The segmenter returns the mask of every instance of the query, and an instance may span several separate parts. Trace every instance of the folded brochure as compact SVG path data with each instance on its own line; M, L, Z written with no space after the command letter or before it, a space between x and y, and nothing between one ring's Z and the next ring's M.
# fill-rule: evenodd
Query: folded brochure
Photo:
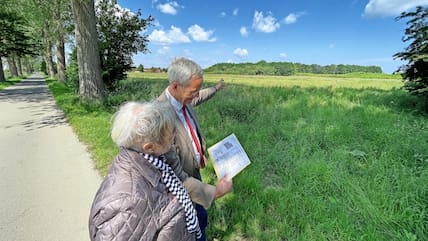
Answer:
M232 178L240 172L247 166L251 163L245 151L235 135L236 134L232 134L215 144L209 148L208 147L208 152L213 162L214 169L218 178L220 178L227 174L229 175L229 178Z

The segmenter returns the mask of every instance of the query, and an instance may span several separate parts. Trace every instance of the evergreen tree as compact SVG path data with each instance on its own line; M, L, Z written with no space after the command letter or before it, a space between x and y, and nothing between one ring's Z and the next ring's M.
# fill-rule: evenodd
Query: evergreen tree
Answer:
M16 12L2 9L0 11L0 57L10 57L9 61L16 58L19 58L25 55L36 55L36 45L32 38L28 35L25 27L26 23L24 19ZM0 77L0 82L5 81L2 63L0 59L1 66Z

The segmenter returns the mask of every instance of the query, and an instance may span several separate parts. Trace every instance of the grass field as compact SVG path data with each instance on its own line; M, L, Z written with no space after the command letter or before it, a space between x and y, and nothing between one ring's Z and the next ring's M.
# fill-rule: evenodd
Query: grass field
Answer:
M285 77L218 75L205 75L205 86L212 86L222 76L228 85L212 99L197 108L198 116L209 146L233 132L237 136L253 163L234 178L234 192L215 202L209 211L208 240L389 240L428 240L428 116L418 109L417 100L400 89L402 82L395 76L365 76L361 75L333 76L304 75ZM88 144L99 169L104 174L117 151L109 137L110 119L115 107L126 100L147 100L157 97L167 85L166 74L131 73L118 92L108 98L105 105L84 104L63 85L55 82L49 83L57 102L63 109L81 139ZM212 165L203 170L203 179L214 184L216 180Z

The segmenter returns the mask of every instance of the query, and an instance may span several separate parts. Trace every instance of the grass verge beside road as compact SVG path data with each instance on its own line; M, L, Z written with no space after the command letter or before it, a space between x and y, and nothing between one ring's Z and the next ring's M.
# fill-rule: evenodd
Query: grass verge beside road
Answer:
M197 107L198 116L209 146L233 132L246 150L252 162L244 171L234 178L234 192L215 202L209 211L208 239L231 240L428 240L428 130L428 116L417 109L417 100L401 90L402 81L392 78L375 78L328 76L301 76L277 77L226 75L205 75L206 85L211 86L223 76L228 86L208 102ZM118 105L127 100L149 100L158 96L168 84L164 74L131 73L129 78L121 83L119 91L109 96L104 104L89 104L80 102L78 97L64 85L56 82L49 83L58 104L64 111L81 140L88 145L99 169L104 175L117 150L109 138L110 119ZM210 164L202 171L205 182L215 183L216 177Z
M0 90L12 85L16 85L15 84L20 82L23 78L24 77L15 77L13 78L9 78L4 82L0 82Z

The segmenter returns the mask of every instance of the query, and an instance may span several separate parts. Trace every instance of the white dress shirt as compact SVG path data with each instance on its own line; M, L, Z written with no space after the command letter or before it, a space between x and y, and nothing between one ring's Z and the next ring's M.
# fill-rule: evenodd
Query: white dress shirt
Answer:
M195 142L194 142L188 126L184 117L184 115L182 109L183 105L177 100L172 96L167 88L165 92L168 99L174 108L180 120L187 131L188 134L191 141L192 141L192 145L198 164L200 164L200 161L201 157L196 146ZM196 132L197 130L195 123L187 108L186 107L187 115L190 120L193 130ZM195 136L199 138L198 133L195 133Z

